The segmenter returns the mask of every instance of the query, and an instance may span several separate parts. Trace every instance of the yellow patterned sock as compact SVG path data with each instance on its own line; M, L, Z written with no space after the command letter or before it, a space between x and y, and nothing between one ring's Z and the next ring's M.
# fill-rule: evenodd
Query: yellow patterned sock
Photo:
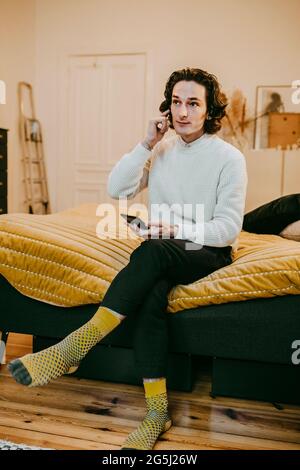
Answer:
M96 345L100 340L120 324L124 316L120 315L106 307L100 306L95 315L84 325L70 334L60 342L42 351L32 354L28 354L19 359L12 361L8 364L8 368L17 382L30 387L44 385L64 374L74 372L78 367L80 362L92 347Z
M144 419L137 429L130 434L127 438L121 449L122 450L132 449L145 450L149 450L153 448L159 436L166 431L172 426L172 422L168 412L168 403L166 387L166 378L161 378L154 381L149 382L144 379L145 396L147 407L147 413Z

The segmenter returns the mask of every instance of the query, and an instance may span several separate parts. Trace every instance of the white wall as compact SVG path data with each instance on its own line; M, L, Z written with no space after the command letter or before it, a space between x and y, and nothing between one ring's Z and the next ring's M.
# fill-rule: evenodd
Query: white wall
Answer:
M300 55L299 51L300 35L299 21L300 15L300 0L215 0L211 3L204 0L153 0L149 1L131 0L37 0L37 78L39 113L45 128L46 152L49 162L50 191L55 200L56 158L59 154L57 120L59 89L59 65L63 57L69 53L92 53L97 54L147 51L151 53L148 71L152 97L148 107L149 117L158 113L158 108L163 96L164 85L169 76L175 69L187 66L199 67L217 75L225 91L229 92L239 86L247 96L250 107L253 112L256 86L264 84L290 84L292 80L300 78Z
M23 191L20 182L22 175L20 157L21 159L21 152L18 135L18 116L17 85L19 81L26 81L34 85L35 75L35 0L0 0L0 79L5 81L7 93L5 105L0 105L0 127L9 129L8 138L8 211L11 212L23 211Z
M239 86L247 96L251 110L253 111L256 85L268 84L290 84L292 80L300 79L300 30L299 26L300 10L300 0L215 0L211 3L204 0L108 0L36 0L36 23L34 12L34 0L1 0L1 29L9 39L4 42L4 60L1 46L1 62L0 77L8 80L10 103L4 112L0 108L0 122L11 129L10 156L14 161L18 156L14 136L16 117L15 87L19 79L34 81L34 66L36 66L36 96L38 116L43 125L45 148L53 209L56 210L56 178L57 158L64 158L59 153L59 133L58 118L61 64L67 54L80 52L93 54L143 52L149 52L148 82L150 87L147 119L158 113L158 107L162 99L165 82L175 69L187 66L199 67L217 75L225 91L229 92ZM17 207L18 194L17 188L12 196L10 187L10 209ZM18 181L14 175L14 183ZM34 47L35 41L36 61Z

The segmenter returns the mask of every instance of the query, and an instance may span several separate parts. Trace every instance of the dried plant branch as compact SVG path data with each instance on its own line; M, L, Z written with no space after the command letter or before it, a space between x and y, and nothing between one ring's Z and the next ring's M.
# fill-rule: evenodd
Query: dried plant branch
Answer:
M228 101L229 103L226 112L226 114L222 122L222 137L226 140L243 149L247 143L252 142L253 137L250 134L252 131L254 121L252 117L248 116L247 104L247 100L243 93L240 89L235 89Z

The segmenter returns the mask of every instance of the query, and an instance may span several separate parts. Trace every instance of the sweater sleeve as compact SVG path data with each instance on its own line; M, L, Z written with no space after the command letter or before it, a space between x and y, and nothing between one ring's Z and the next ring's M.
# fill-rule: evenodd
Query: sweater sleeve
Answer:
M148 186L149 166L149 161L147 161L152 154L152 152L144 147L141 143L138 143L131 152L125 154L117 163L113 168L108 176L107 189L108 195L114 199L123 198L131 199L143 189Z
M245 157L241 154L239 157L229 160L224 166L220 174L219 183L217 188L216 201L213 217L210 221L206 222L186 223L181 224L175 238L186 239L202 245L220 247L227 246L233 244L241 231L242 227L245 207L246 195L248 181Z

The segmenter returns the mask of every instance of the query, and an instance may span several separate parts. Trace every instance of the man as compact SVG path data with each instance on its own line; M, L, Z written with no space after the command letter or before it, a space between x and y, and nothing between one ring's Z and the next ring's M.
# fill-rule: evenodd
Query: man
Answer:
M78 366L83 357L105 336L115 328L129 315L136 314L136 332L134 344L137 371L142 379L145 390L147 413L138 428L127 437L122 449L152 449L159 435L169 429L172 423L168 408L166 377L168 346L168 334L166 308L168 303L168 293L174 285L191 283L231 263L231 249L242 228L247 181L245 160L240 151L215 135L221 126L220 122L225 113L224 95L220 91L216 77L202 70L186 68L173 73L168 80L165 90L165 101L160 105L161 116L150 121L146 138L116 164L109 176L108 191L113 198L131 198L144 188L148 187L151 218L148 232L143 235L146 240L132 252L129 264L117 274L106 293L100 307L91 320L56 345L38 353L27 355L9 364L9 369L18 382L30 386L43 385ZM175 135L167 139L162 139L170 126L175 130ZM199 217L197 210L199 205L204 208L204 217ZM184 205L188 205L188 211L181 211Z

